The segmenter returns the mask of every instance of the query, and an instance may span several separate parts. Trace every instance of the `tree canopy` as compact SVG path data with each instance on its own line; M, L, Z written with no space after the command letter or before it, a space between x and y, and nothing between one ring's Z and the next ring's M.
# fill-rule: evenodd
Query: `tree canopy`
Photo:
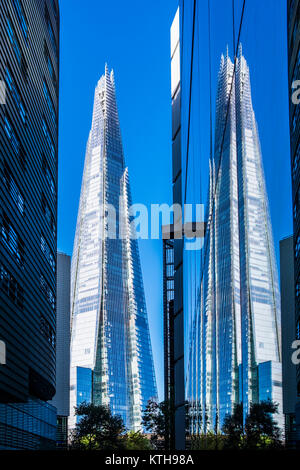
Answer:
M75 410L76 415L79 419L73 432L71 438L71 448L75 449L90 450L116 450L124 448L124 442L121 435L125 433L125 427L122 418L119 416L113 416L109 407L101 405L97 405L83 402Z

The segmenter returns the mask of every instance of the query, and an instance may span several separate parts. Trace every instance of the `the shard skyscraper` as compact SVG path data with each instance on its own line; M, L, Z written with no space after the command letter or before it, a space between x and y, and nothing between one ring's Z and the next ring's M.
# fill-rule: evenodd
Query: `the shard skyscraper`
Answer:
M131 220L129 210L131 199L128 177L128 171L125 167L115 92L114 74L106 66L105 73L98 82L95 93L92 125L87 144L79 208L72 260L71 275L71 354L70 428L75 426L74 407L85 401L109 405L113 413L121 415L127 428L137 430L141 427L142 413L149 399L157 396L150 338L138 246Z
M277 271L271 225L257 124L252 104L249 68L240 48L235 68L228 55L222 56L218 80L216 111L215 148L210 163L210 181L207 217L207 229L205 241L201 281L191 336L188 381L188 398L192 404L194 430L221 428L226 414L232 414L235 404L243 403L244 417L249 411L250 403L270 399L279 404L279 410L282 414L282 403L280 324L280 302ZM282 426L282 415L274 417Z

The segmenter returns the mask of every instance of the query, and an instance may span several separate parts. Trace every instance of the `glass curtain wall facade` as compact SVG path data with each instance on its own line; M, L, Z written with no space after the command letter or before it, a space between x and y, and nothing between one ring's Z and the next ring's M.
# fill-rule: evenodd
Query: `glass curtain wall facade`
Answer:
M59 8L57 0L9 0L0 2L0 75L1 89L6 91L0 105L0 337L6 347L6 363L0 365L0 410L1 446L23 448L42 447L48 438L48 444L56 444L52 432L42 432L43 424L49 418L49 427L55 420L55 409L45 404L55 394L56 287L57 167L58 128L59 24ZM6 426L9 433L3 442Z
M185 238L183 246L174 244L175 273L174 278L174 312L182 315L183 321L179 328L185 344L180 349L179 358L184 360L184 385L185 399L190 403L191 433L206 433L216 425L220 430L226 413L232 413L234 403L244 402L244 419L249 411L250 402L270 398L279 403L280 414L273 418L283 427L282 404L280 302L276 267L279 260L279 240L289 233L289 176L285 157L288 151L287 104L284 96L286 52L282 45L287 31L282 20L286 13L283 3L233 0L199 2L195 0L181 0L179 4L180 66L180 118L175 121L180 142L175 146L176 136L173 132L173 189L176 185L173 201L188 204L204 204L204 220L208 224L205 239L195 240L195 249L191 248L191 240ZM175 421L176 438L185 434L184 420L177 426ZM183 386L180 372L175 378L175 390ZM265 87L268 76L277 76L271 87ZM173 119L176 115L174 99L172 103ZM175 63L172 49L172 69ZM278 187L282 188L279 199Z
M272 234L257 125L252 105L249 69L240 45L236 68L227 53L221 60L216 110L215 152L210 164L209 199L202 280L199 295L199 313L195 319L193 335L200 358L191 357L188 395L200 410L204 426L214 429L217 423L222 426L225 416L232 413L235 404L242 402L245 416L249 411L250 403L269 398L279 403L282 412L280 300Z
M128 171L125 165L116 101L114 75L106 66L105 73L99 80L95 93L92 126L87 145L79 208L71 268L71 361L70 428L74 427L76 420L74 410L81 393L86 393L95 404L109 405L113 413L121 415L128 429L140 429L143 411L149 399L157 396L150 338L138 246L129 211L131 200ZM80 383L84 390L79 390Z
M296 100L292 100L292 96L296 89L295 82L300 79L300 5L298 1L294 0L287 0L287 29L288 51L288 77L289 95L290 127L291 168L292 178L293 221L294 243L294 269L295 291L295 317L296 339L300 340L300 213L299 209L300 205L300 139L300 107ZM297 445L300 447L300 405L298 402L296 406ZM297 382L297 398L299 403L300 393L300 367L297 366L296 380Z

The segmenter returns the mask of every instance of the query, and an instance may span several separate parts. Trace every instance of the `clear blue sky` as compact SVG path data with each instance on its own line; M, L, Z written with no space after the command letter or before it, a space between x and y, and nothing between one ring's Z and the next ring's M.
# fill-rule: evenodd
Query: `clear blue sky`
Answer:
M90 128L95 85L104 71L105 61L115 72L119 113L126 163L129 168L133 201L146 204L167 202L171 204L171 137L170 60L169 29L177 7L177 0L86 0L61 0L60 134L59 155L59 216L58 249L71 255L73 244L87 137ZM290 174L288 138L285 33L286 26L285 11L286 0L250 0L242 40L245 45L245 54L251 70L253 102L258 122L271 209L277 257L279 239L291 233ZM162 241L140 241L140 250L159 395L163 399L163 339L162 316ZM220 55L231 42L229 1L212 0L213 19L212 23L213 81L217 78ZM204 185L208 178L205 173L201 178ZM240 1L236 2L238 15Z

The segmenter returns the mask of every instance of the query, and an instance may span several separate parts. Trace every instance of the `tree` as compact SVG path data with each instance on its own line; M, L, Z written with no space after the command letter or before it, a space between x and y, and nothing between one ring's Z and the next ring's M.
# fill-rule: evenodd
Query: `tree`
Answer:
M151 442L156 449L160 438L164 440L167 432L167 424L169 421L169 415L170 411L168 401L163 401L158 403L153 400L149 400L144 413L142 423L144 428L151 433Z
M170 441L170 434L172 430L173 415L174 411L168 400L158 403L150 399L144 412L142 424L145 429L151 434L151 442L155 448L161 447L162 444L168 451L172 447L172 443ZM185 426L186 436L190 435L189 434L192 420L191 415L191 406L186 402L185 407Z
M242 404L236 404L233 411L233 415L227 415L224 420L224 425L223 423L222 432L226 435L224 446L226 448L235 448L233 449L241 448L243 444L243 408Z
M84 402L75 409L76 416L80 417L80 418L71 436L71 448L75 449L90 450L116 450L124 448L124 444L122 436L125 430L122 418L119 416L113 416L109 407L101 405L96 405Z
M281 431L273 419L273 415L278 413L278 405L270 400L250 404L250 411L245 420L245 426L243 426L243 408L242 404L238 404L235 406L233 414L225 417L224 424L222 430L225 436L225 448L232 448L239 449L243 448L247 449L278 448L282 446L281 435Z
M202 433L198 435L195 435L191 437L191 450L222 450L224 447L225 436L224 436L220 433L215 433L211 431L210 431L206 433L207 434Z
M250 449L257 448L277 448L282 446L281 432L274 420L273 415L278 413L278 404L272 402L270 399L259 403L252 403L250 407L250 412L246 419L245 426L245 447Z
M131 431L125 436L124 440L125 444L125 449L128 450L151 450L152 448L150 441L142 433L138 431L138 432Z

